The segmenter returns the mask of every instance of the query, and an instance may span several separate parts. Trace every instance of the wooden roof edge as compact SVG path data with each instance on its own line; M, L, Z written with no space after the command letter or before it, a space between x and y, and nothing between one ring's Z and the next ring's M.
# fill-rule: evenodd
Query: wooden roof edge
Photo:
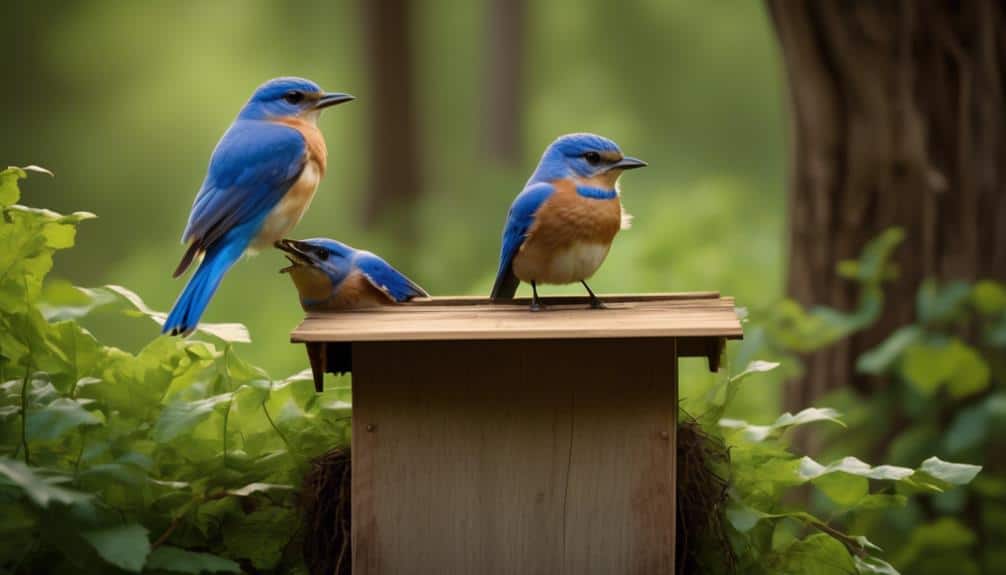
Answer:
M420 332L404 330L365 334L353 333L329 333L314 331L302 332L296 328L290 335L290 343L363 343L409 341L504 341L562 339L572 340L577 339L677 339L738 340L744 339L742 331L722 330L718 333L698 333L694 332L668 333L650 329L631 333L621 332L611 333L586 330L581 332L568 330L558 330L554 332L530 332L518 330L489 331L458 331L446 330L434 332Z
M698 291L694 292L668 292L637 294L628 293L598 294L599 298L605 301L618 302L634 302L700 299L722 299L719 291ZM506 300L494 301L485 296L435 296L428 298L416 299L400 305L404 306L471 305L530 305L530 297L523 297ZM585 295L559 295L540 298L547 304L563 305L568 304L589 303L589 296Z

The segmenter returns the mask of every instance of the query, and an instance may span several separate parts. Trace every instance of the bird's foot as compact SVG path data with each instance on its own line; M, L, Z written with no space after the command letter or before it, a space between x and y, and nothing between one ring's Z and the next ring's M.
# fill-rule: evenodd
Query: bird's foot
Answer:
M595 298L590 300L590 309L606 309L609 307L603 303L600 299Z
M542 304L536 301L530 304L529 310L532 312L538 312L545 311L546 307Z

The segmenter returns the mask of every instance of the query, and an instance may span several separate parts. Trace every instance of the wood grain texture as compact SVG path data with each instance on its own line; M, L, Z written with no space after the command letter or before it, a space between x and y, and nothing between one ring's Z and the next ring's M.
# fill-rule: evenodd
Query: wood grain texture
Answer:
M740 338L743 332L731 298L704 293L695 296L691 294L654 296L602 296L609 309L589 310L587 298L545 298L546 311L535 313L528 311L525 301L489 304L484 299L436 298L421 302L369 309L309 315L290 335L293 342L324 341L329 342L467 340L639 338L695 337L699 336Z
M353 346L354 381L353 398L353 560L356 574L568 574L672 573L674 552L674 460L676 401L676 360L673 340L594 340L590 341L545 341L360 343Z

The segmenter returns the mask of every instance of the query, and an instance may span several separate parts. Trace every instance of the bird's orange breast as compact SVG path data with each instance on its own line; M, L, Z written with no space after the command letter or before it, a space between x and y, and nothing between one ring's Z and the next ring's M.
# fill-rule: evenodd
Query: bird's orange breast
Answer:
M621 204L618 195L611 199L597 199L584 197L576 192L575 184L567 180L562 180L555 183L555 193L544 202L535 215L535 220L528 233L525 244L539 244L548 248L564 248L576 242L603 244L610 244L621 227Z
M568 181L556 181L554 194L546 200L538 210L524 242L513 260L512 266L516 276L523 281L560 284L583 280L591 277L603 261L614 238L622 224L622 213L620 200L617 195L610 199L598 199L581 196L576 190L575 183Z
M274 121L291 127L299 131L305 140L305 164L298 177L292 184L290 188L269 214L253 244L255 248L262 249L283 238L300 220L310 205L321 179L327 169L327 148L322 134L314 123L304 119L296 118L279 118Z

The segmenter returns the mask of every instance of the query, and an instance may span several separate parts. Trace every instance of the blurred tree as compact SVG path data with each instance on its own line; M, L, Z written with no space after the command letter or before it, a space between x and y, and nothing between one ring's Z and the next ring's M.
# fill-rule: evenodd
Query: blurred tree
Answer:
M524 0L490 0L489 4L486 40L486 60L489 64L484 73L484 96L488 109L486 140L486 150L490 158L509 167L515 166L520 158L522 73L524 53L523 48L526 43L525 26L526 4Z
M364 25L366 71L370 78L369 135L370 140L369 185L363 209L364 223L369 226L392 217L400 239L411 239L416 231L410 208L422 194L423 182L413 74L415 67L411 29L413 3L408 0L361 0L361 9Z
M921 5L911 0L884 2L863 1L767 0L787 70L791 105L790 250L787 293L803 304L850 309L856 298L856 286L835 276L837 262L855 257L867 241L889 226L903 226L908 238L896 257L898 276L889 289L883 315L872 328L808 358L803 379L791 383L786 396L787 408L802 407L828 390L849 383L861 392L878 383L854 372L854 359L914 316L916 290L924 277L1006 280L1006 117L1004 107L1004 84L1006 69L1006 13L1000 0L942 1Z

